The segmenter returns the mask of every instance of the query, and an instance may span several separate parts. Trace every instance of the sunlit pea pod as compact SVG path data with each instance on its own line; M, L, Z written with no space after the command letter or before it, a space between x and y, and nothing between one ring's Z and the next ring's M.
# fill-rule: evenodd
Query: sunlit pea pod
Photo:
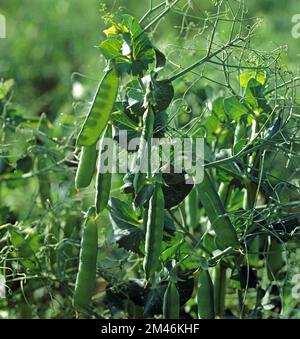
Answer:
M95 171L97 158L97 151L96 144L94 144L86 147L82 147L82 149L75 179L75 185L77 189L88 187L92 180Z
M226 214L225 208L224 207L212 180L207 172L205 171L203 180L201 183L196 185L198 192L199 198L210 221L212 229L215 231L218 240L218 244L222 245L220 249L223 249L228 247L239 248L239 243L236 231L229 218Z
M214 319L215 317L214 300L214 288L212 280L208 271L206 270L201 270L198 279L197 298L198 318L203 319Z
M166 319L179 319L180 305L180 296L174 282L170 282L165 292L163 302L163 318Z
M106 73L100 83L95 96L89 112L77 139L77 146L90 146L94 144L98 141L102 134L109 121L118 92L119 82L117 71L112 69Z
M159 266L159 258L161 254L162 248L163 235L164 225L164 197L162 189L161 184L157 183L153 194L150 200L149 208L144 211L147 213L146 219L147 223L146 228L145 251L145 255L144 259L143 266L147 280L149 280L157 270Z
M143 127L140 142L138 153L138 159L140 167L146 161L149 167L150 162L151 148L151 139L153 135L154 123L155 119L154 112L150 106L145 112L143 118ZM133 183L135 190L136 194L138 194L144 185L146 180L147 174L140 171L135 174ZM144 157L147 155L147 159ZM148 146L148 150L146 149Z
M103 211L106 207L107 206L110 195L111 185L112 175L111 171L104 173L101 172L101 166L102 146L102 142L101 142L98 161L97 175L96 182L96 192L95 199L96 211L98 214ZM112 138L112 126L108 125L105 135L106 138Z
M95 221L95 208L93 207L88 211L84 226L81 244L79 267L75 287L73 299L73 306L78 310L82 308L86 308L89 304L93 295L95 287L96 277L96 265L98 249L98 238L97 225Z

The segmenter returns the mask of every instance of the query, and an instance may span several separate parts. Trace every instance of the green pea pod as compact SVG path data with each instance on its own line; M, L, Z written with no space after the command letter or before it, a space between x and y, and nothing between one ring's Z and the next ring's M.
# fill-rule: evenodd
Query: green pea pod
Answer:
M86 187L90 184L94 174L96 166L97 156L97 151L96 144L94 144L94 145L86 147L82 147L82 149L79 163L76 175L75 181L75 185L77 189Z
M199 209L198 198L197 193L198 193L196 189L193 189L190 193L185 200L185 201L186 223L189 228L192 229L196 227L198 223Z
M282 280L283 279L285 275L283 271L283 269L286 263L283 255L284 251L284 245L281 243L276 239L272 238L271 240L270 238L269 248L266 260L267 274L270 281Z
M110 195L111 186L112 174L111 172L103 173L102 174L100 170L101 158L101 152L99 152L98 167L98 169L96 181L96 193L95 200L96 210L98 214L103 211L106 207L107 206ZM106 138L111 138L112 136L112 127L110 124L107 128L105 135ZM100 151L102 150L102 146L100 144Z
M154 113L150 106L145 112L143 118L143 126L137 158L141 167L147 160L148 166L152 165L151 164L150 159L151 151L150 153L151 142L152 134L153 136L154 120L155 120ZM141 189L144 185L147 174L139 171L135 175L133 183L135 191L137 195ZM145 157L147 154L149 158L145 159ZM147 146L149 151L147 153Z
M215 232L218 239L218 243L225 247L220 249L223 249L228 247L239 248L239 243L237 235L235 230L229 218L226 214L226 212L214 185L208 173L205 171L203 180L201 184L197 184L198 195L201 202L210 221L212 227Z
M74 294L73 299L73 304L76 309L85 308L89 305L95 288L96 272L96 265L98 249L98 237L97 226L95 220L95 208L93 207L88 211L84 226L81 244L79 267L79 270L77 276Z
M150 200L149 208L144 211L149 213L148 214L145 220L147 220L146 230L145 249L145 255L143 265L147 281L155 273L159 265L159 259L162 249L162 245L164 225L164 197L161 185L157 182L153 194Z
M117 71L112 69L106 73L100 83L91 107L87 117L79 134L77 141L77 146L90 146L96 143L102 134L109 121L118 92L119 82Z
M169 282L169 284L165 292L163 302L163 318L166 319L179 319L180 301L180 297L177 289L175 283L171 282Z
M215 315L220 318L223 316L225 307L226 286L226 267L220 262L214 269L214 291L215 291L214 295Z
M214 302L214 288L212 280L208 271L206 270L201 270L198 279L197 297L198 317L201 319L214 319L215 317Z

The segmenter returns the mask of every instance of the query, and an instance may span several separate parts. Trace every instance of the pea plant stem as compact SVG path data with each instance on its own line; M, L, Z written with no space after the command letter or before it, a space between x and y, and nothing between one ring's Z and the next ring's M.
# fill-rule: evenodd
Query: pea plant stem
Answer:
M264 145L259 144L252 147L251 148L247 147L242 150L238 153L236 155L215 161L206 163L204 166L206 168L210 168L217 167L217 166L232 162L236 160L241 157L246 156L244 155L250 154L257 150L262 148Z
M211 256L212 254L209 250L202 245L192 234L188 232L186 228L182 225L171 210L168 210L168 212L171 217L175 222L184 234L191 240L195 243L197 244L197 246L207 254Z
M216 56L230 47L234 46L235 43L242 40L241 38L236 38L221 48L213 52L208 54L204 57L190 66L186 68L177 74L167 80L170 82L172 82L182 77L193 70L194 69L198 67L204 63L209 61L211 59Z
M144 28L142 33L141 34L147 31L148 30L160 20L180 1L181 0L176 0L171 4L155 18Z
M142 24L151 14L155 12L161 8L165 6L165 1L164 1L156 6L154 8L153 5L153 0L150 0L149 9L140 20L139 23L140 24Z
M265 95L268 95L284 87L296 82L300 80L300 77L296 77L292 79L275 87L276 88L273 88L265 92Z

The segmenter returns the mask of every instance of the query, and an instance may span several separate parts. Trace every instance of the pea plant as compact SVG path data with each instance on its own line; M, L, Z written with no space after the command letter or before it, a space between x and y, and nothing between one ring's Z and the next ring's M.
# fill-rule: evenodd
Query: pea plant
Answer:
M172 0L155 5L149 0L149 8L141 19L102 7L102 13L106 26L104 37L98 47L106 65L88 111L81 115L68 137L62 140L49 136L43 117L35 122L31 153L38 154L35 172L15 175L0 169L2 183L37 178L40 203L50 217L46 230L41 230L42 221L27 225L25 221L7 221L1 226L3 271L8 285L21 281L20 288L24 299L29 292L24 292L33 278L37 289L47 285L45 295L55 295L57 317L64 309L72 317L194 319L291 317L296 311L297 303L290 298L291 276L297 269L299 231L299 106L297 102L297 87L299 79L283 65L281 47L269 52L256 50L252 42L260 21L248 17L244 1L212 1L209 10L196 16L198 6L192 1ZM188 137L194 146L197 139L204 141L204 155L192 147L194 163L204 156L202 181L186 181L188 172L176 172L174 151L170 153L167 170L160 151L159 169L152 171L149 151L153 138L178 139L182 143ZM139 137L139 146L129 152L134 165L121 174L116 171L103 171L104 158L108 155L106 139L120 146L124 130L129 141ZM69 199L72 203L61 208L58 197L50 190L54 185L48 177L53 171L57 171L56 182L61 178L68 183ZM175 30L181 45L161 43L158 32ZM179 17L173 27L164 27L164 18L172 15ZM145 172L133 170L147 162L148 167ZM48 149L49 157L43 157L41 151ZM3 102L3 115L7 110L7 103ZM41 246L41 233L46 237ZM0 98L6 87L2 84ZM57 226L64 219L65 226ZM76 176L73 183L75 164Z

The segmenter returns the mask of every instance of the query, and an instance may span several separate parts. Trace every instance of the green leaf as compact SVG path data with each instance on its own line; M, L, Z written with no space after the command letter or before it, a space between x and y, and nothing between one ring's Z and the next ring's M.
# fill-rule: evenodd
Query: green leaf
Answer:
M236 96L234 96L224 99L224 109L229 118L233 119L231 120L239 121L240 117L245 114L249 114L249 111L246 105L241 102L241 98Z
M222 120L226 120L225 119L226 114L225 116L224 103L224 97L220 97L216 99L212 102L212 111L217 115L218 119Z
M153 194L155 186L151 184L146 184L139 192L136 197L134 202L137 207L141 207L146 205L149 201L151 197Z
M243 87L247 87L248 84L251 79L253 79L257 81L261 86L265 85L266 81L266 75L265 71L261 70L255 70L253 71L249 71L241 74L240 77L240 85Z
M14 247L16 251L15 256L22 265L26 268L30 270L36 270L40 268L39 262L35 254L39 247L39 237L37 234L30 236L25 237L20 233L16 231L11 231L10 236L11 242Z
M169 173L171 174L164 173L163 176L164 181L163 190L165 201L165 207L166 209L170 209L173 207L178 205L183 201L193 188L193 185L190 184L186 184L185 177L183 173Z
M121 39L117 38L111 38L102 42L99 46L99 48L104 57L109 60L123 56L122 55L122 50L123 42Z
M122 125L127 127L132 130L137 131L139 130L138 126L124 113L121 111L117 111L112 114L112 118L113 124L119 127Z
M122 20L120 24L116 24L104 31L109 38L100 44L99 48L106 59L112 62L114 67L121 73L129 73L129 74L142 76L144 71L146 71L151 63L155 61L155 53L151 42L135 18L129 15L123 15Z
M0 84L0 101L2 101L8 94L12 88L14 84L14 80L11 79L6 81L1 81Z
M270 113L272 112L272 108L268 105L267 101L264 95L264 86L261 85L258 81L254 79L250 79L246 88L245 93L245 98L246 100L256 113L262 113L260 112Z
M126 95L128 103L128 108L130 108L137 104L143 105L144 99L144 93L138 81L136 79L128 84L127 85L126 91Z
M140 248L141 242L144 238L144 232L141 225L136 216L131 206L125 202L119 199L112 197L109 202L108 208L109 212L110 220L113 228L114 238L118 242L119 246L126 249L141 254Z
M122 18L121 25L126 28L129 33L130 31L131 36L134 38L135 38L143 32L143 31L137 20L132 16L125 14L126 15L122 15Z
M155 71L158 72L164 68L166 64L166 57L161 51L156 48L154 48L155 55L156 61L156 66Z

